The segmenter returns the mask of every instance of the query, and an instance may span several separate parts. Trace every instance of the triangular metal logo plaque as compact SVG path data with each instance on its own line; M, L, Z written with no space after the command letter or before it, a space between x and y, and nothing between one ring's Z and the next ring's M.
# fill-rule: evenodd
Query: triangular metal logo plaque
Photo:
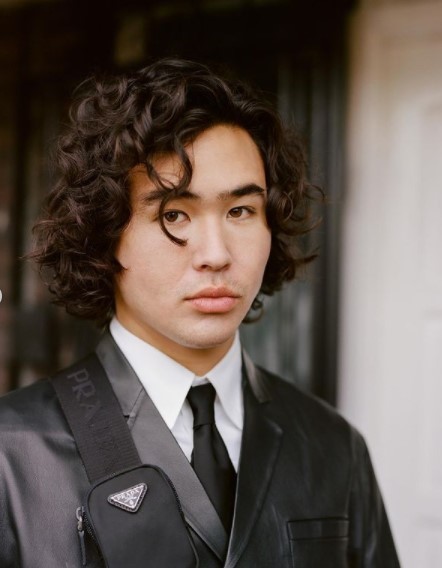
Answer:
M107 500L111 505L132 513L137 512L142 502L147 491L147 486L144 482L117 493L110 495Z

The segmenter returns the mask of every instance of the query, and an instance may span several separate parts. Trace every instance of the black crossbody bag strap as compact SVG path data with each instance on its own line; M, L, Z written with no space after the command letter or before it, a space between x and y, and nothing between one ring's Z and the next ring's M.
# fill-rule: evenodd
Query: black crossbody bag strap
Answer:
M92 354L52 378L52 383L76 442L79 453L85 467L91 486L83 504L80 521L84 521L100 551L107 568L118 568L129 565L134 568L198 568L198 556L188 529L177 493L166 473L154 464L142 464L130 431L118 401L101 363L96 354ZM87 556L83 529L78 529L80 534L82 565L87 566Z
M84 359L54 376L51 380L75 440L89 479L92 485L98 480L112 475L122 470L142 465L141 461L128 426L112 387L98 358L94 353Z

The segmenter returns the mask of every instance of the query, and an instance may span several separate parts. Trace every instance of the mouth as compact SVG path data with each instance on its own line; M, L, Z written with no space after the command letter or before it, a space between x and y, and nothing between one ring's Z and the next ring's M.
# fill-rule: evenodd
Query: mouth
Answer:
M230 311L235 307L239 300L240 296L227 287L209 287L199 291L194 295L186 299L192 306L193 308L202 313L226 313Z

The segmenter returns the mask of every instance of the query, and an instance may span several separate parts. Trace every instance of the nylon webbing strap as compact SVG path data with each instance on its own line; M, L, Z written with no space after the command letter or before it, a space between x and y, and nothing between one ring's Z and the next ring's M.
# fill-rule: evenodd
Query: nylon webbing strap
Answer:
M91 483L125 469L141 465L141 461L120 406L104 370L96 355L92 354L79 362L59 373L52 378L52 383L74 437L89 479Z

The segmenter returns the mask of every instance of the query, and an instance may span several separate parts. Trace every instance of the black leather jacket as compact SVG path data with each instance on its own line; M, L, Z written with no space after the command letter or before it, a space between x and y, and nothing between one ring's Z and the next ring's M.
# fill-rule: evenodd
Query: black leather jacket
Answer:
M107 373L127 420L142 461L161 466L175 485L200 558L200 568L226 567L231 568L395 568L399 565L382 501L363 438L331 408L274 376L253 366L246 356L245 416L234 523L229 541L207 496L184 455L110 335L106 335L96 350ZM74 441L50 382L45 380L0 398L0 568L80 568L81 559L77 528L76 510L83 502L90 486ZM100 557L92 542L87 542L88 568L103 567ZM128 561L124 568L131 566L129 550Z

